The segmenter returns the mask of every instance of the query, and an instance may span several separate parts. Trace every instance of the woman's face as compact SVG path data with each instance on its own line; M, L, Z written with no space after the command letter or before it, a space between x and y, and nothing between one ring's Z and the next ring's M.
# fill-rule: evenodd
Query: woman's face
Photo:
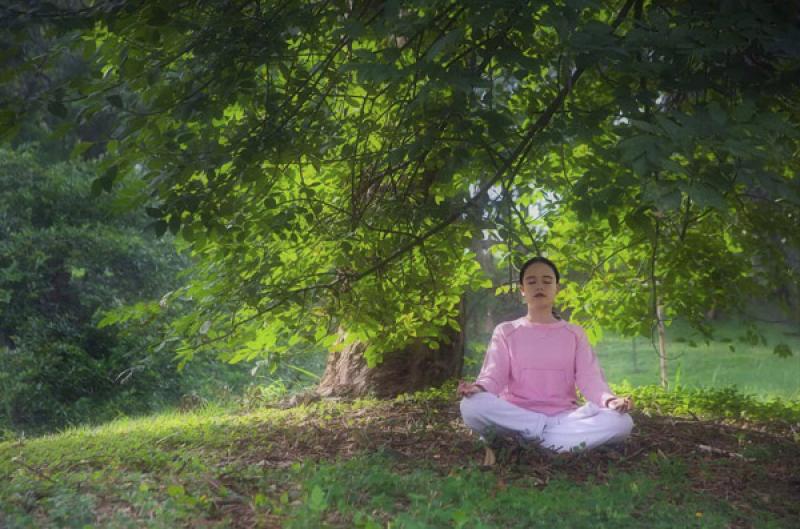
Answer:
M527 304L532 307L537 307L544 308L552 306L559 290L559 286L556 282L555 274L551 267L544 263L538 262L530 265L526 268L521 286L521 292Z

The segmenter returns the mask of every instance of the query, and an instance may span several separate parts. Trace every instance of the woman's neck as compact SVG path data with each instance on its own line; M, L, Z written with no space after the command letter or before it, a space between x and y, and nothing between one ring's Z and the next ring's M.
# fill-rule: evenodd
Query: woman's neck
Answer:
M552 307L546 308L538 308L528 307L527 319L534 323L554 323L558 321L554 316L552 312Z

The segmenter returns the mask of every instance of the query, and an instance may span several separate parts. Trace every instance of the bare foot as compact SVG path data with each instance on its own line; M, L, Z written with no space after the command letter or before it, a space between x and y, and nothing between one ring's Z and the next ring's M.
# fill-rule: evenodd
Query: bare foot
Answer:
M488 446L485 447L485 452L483 464L485 466L491 466L495 465L496 461L496 457L493 449Z

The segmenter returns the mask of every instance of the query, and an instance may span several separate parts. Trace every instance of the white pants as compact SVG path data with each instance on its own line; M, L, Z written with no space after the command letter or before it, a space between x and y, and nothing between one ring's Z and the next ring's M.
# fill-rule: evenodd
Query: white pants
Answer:
M578 409L551 416L524 409L508 402L488 392L481 392L461 400L460 407L463 420L468 427L480 434L487 433L492 430L500 434L520 435L524 440L539 440L542 446L561 452L566 452L579 447L589 449L608 443L620 442L628 437L633 427L633 422L630 415L599 407L593 403L588 403Z

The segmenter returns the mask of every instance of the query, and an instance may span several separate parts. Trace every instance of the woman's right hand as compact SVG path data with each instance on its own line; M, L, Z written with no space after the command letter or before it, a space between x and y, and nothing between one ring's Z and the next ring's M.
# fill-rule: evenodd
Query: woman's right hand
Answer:
M459 383L457 389L457 395L460 397L469 397L475 394L485 391L484 388L477 384L473 383L469 383L462 380Z

